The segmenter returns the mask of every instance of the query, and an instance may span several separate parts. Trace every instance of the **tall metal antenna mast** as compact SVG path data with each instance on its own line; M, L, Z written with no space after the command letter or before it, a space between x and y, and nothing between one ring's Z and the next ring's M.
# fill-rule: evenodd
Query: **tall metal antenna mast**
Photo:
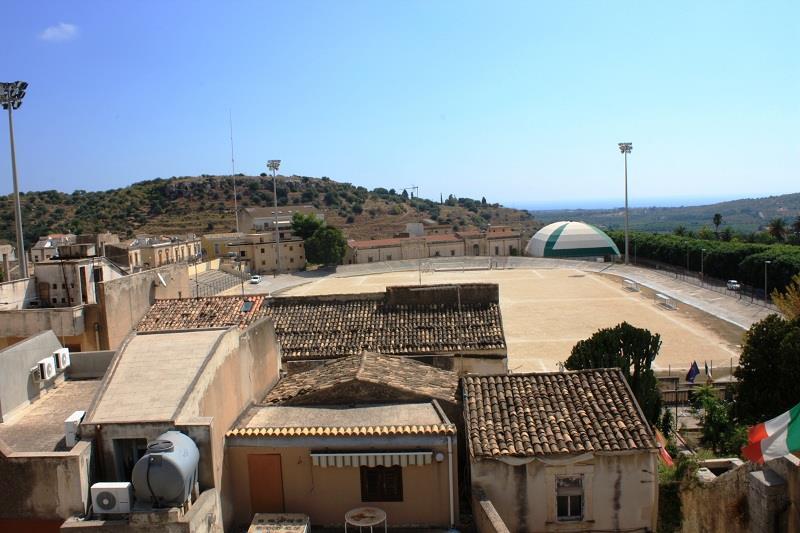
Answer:
M229 119L230 135L231 157L231 176L233 181L234 201L234 205L236 228L236 232L239 233L240 232L238 216L238 205L236 181L235 169L233 137L232 118L231 110L229 108Z

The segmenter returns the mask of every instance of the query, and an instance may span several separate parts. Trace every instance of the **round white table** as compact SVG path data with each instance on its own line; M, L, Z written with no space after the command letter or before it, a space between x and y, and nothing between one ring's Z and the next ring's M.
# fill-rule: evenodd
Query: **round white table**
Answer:
M381 509L374 507L360 507L348 511L345 515L345 531L346 533L348 524L359 528L359 532L363 528L368 527L371 533L373 532L373 527L383 522L384 524L384 532L387 533L387 517L386 512Z

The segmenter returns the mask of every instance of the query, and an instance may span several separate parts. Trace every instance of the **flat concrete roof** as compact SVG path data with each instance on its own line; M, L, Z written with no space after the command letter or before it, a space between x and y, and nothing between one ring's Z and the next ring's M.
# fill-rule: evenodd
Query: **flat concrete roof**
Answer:
M101 380L87 380L85 381L65 381L48 392L18 413L10 423L0 423L0 439L15 452L36 452L67 451L64 441L64 422L75 410L88 410L97 390L101 384Z
M131 339L118 355L116 365L112 362L110 373L96 404L94 412L89 414L91 423L166 421L174 418L182 400L189 390L193 381L216 342L227 330L199 330L154 334L138 334Z
M444 422L432 403L417 403L352 407L348 406L305 407L285 406L255 406L250 409L241 423L237 424L237 428L290 427L317 427L348 428L386 426L429 425L441 424Z

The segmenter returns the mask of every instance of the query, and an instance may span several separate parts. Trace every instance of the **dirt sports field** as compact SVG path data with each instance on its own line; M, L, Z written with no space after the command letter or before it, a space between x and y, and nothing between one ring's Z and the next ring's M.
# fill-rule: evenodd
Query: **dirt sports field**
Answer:
M743 331L735 326L683 304L678 304L678 310L668 310L654 302L653 292L644 288L639 292L624 291L620 278L570 269L483 270L462 272L422 273L422 284L437 284L463 282L494 282L500 285L500 301L509 356L509 368L515 373L537 371L557 370L559 362L566 360L576 342L589 337L600 328L610 327L624 321L660 334L663 346L655 363L655 369L666 374L668 369L687 369L695 359L702 370L706 361L713 366L715 378L729 374L730 364L736 365ZM285 296L383 291L387 285L405 285L418 283L418 272L396 272L350 277L326 277L284 292Z

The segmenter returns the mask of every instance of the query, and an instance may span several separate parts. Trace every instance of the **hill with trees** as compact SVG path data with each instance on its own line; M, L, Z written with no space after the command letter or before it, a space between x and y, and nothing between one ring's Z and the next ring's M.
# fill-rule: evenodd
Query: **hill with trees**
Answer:
M204 175L199 177L176 177L138 182L127 187L102 191L77 190L69 194L53 190L21 193L26 248L43 235L50 233L88 233L110 231L127 237L143 233L160 234L225 232L234 231L234 180L229 176ZM348 238L366 239L390 236L404 229L406 223L428 219L452 226L454 230L485 228L489 225L510 225L522 229L525 236L529 236L542 225L526 211L502 207L483 198L479 200L450 196L440 202L411 196L405 191L381 188L371 190L348 183L337 182L326 177L278 176L277 187L278 206L313 205L322 211L329 225L340 228ZM236 180L236 195L239 208L273 205L273 185L271 176L256 176L237 175ZM0 238L14 243L14 206L12 194L0 198Z
M629 213L629 223L632 230L652 232L671 232L680 226L689 231L698 231L703 228L724 230L728 228L733 231L747 233L766 231L771 221L777 218L785 221L787 226L792 224L800 214L800 193L789 194L759 198L748 198L699 206L630 208ZM537 218L545 223L562 220L578 220L611 230L624 228L624 208L604 209L535 210L530 212ZM721 215L720 225L716 226L715 215Z

